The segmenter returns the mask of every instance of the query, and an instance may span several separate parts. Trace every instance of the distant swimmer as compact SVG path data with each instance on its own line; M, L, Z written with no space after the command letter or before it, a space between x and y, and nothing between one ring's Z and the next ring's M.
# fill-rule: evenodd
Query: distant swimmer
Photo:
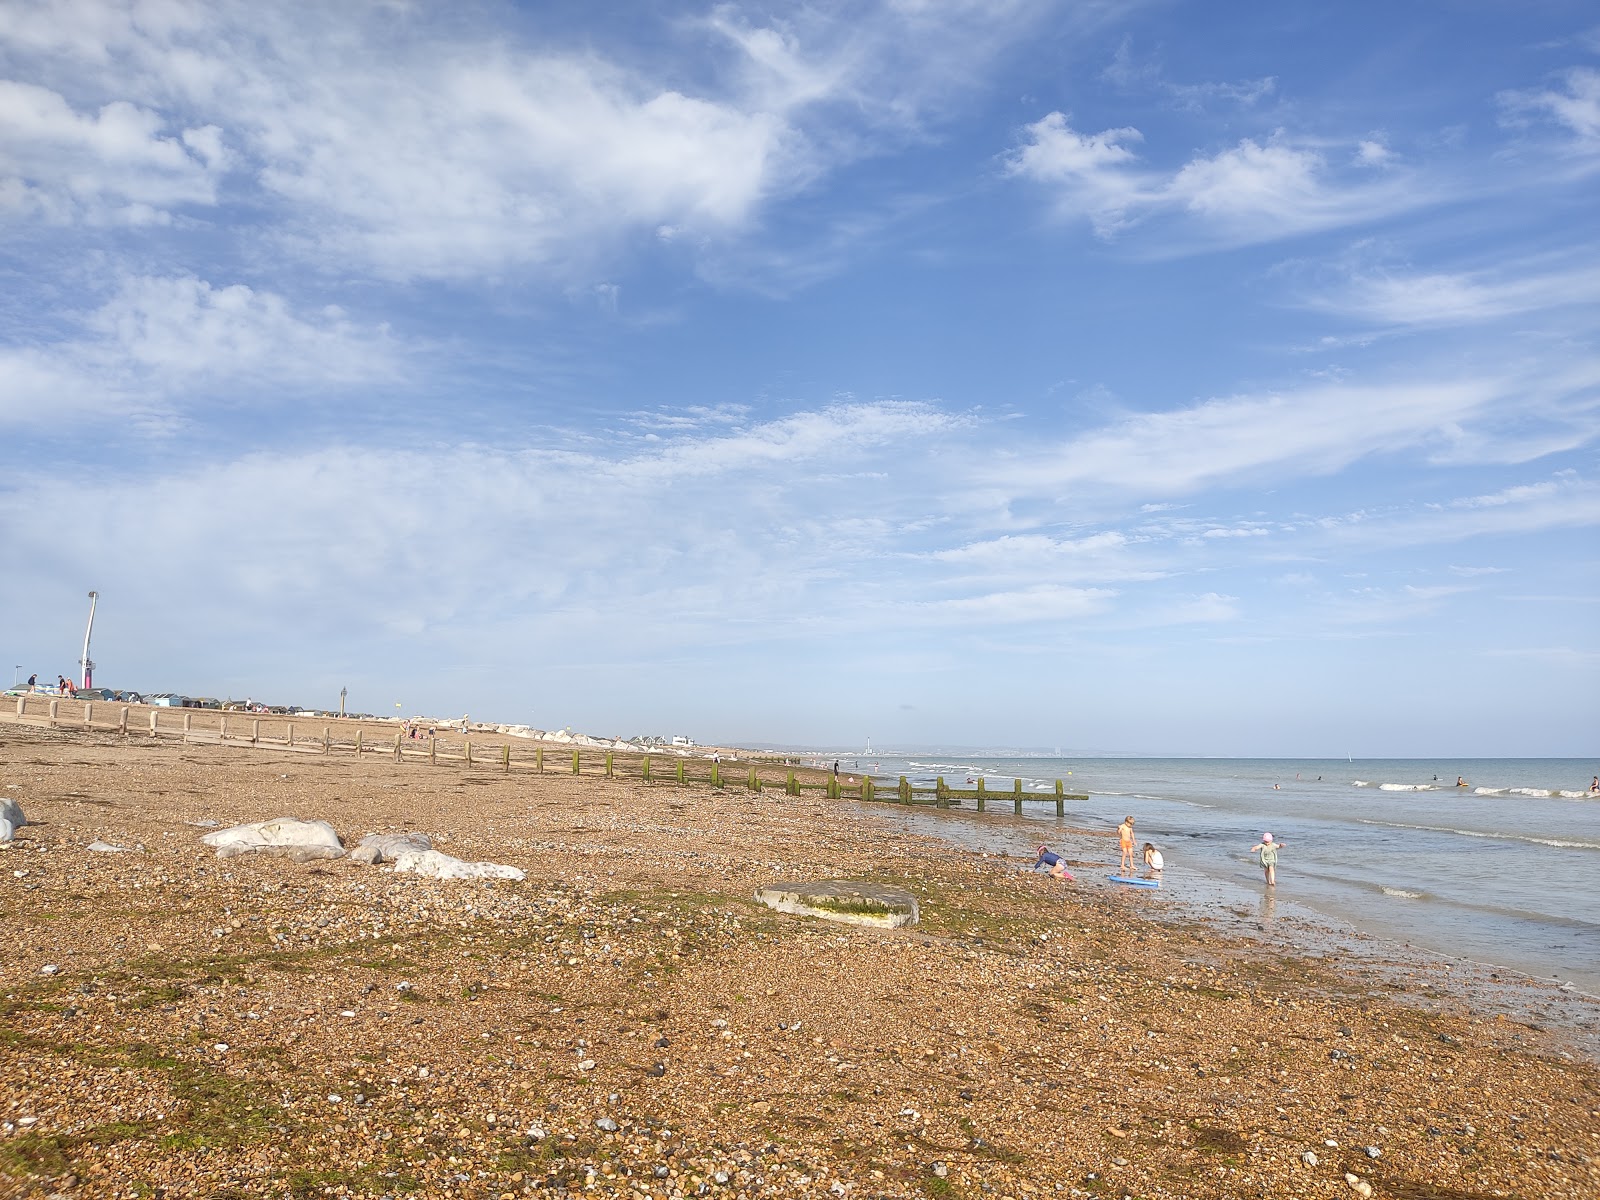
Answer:
M1134 830L1135 818L1129 814L1117 829L1120 846L1119 873L1131 873L1135 868L1135 849Z
M1259 861L1263 868L1267 886L1275 888L1275 868L1281 843L1275 842L1271 833L1267 832L1262 835L1261 842L1252 847L1250 853L1259 855Z
M1038 847L1038 857L1033 865L1033 870L1037 870L1041 866L1047 866L1053 878L1072 881L1075 877L1067 870L1064 862L1044 845Z
M1588 790L1592 793L1600 793L1600 776L1595 776Z
M1464 777L1458 776L1455 787L1465 787L1467 784Z

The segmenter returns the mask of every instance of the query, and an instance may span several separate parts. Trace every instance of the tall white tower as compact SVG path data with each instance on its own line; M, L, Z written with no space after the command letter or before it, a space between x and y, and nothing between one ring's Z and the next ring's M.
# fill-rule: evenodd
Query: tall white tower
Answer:
M90 640L97 601L97 591L90 591L87 596L91 601L91 608L85 635L84 647L81 662L83 669L83 677L82 687L87 690L93 686L92 679L94 664L90 657Z

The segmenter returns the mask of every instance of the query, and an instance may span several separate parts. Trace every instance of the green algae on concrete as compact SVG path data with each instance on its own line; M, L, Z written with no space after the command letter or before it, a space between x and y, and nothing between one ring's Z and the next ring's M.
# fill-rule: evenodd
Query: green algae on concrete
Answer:
M794 885L774 884L759 889L754 895L757 901L777 911L851 924L893 928L916 924L919 915L916 898L905 890L871 882L840 880L827 880Z

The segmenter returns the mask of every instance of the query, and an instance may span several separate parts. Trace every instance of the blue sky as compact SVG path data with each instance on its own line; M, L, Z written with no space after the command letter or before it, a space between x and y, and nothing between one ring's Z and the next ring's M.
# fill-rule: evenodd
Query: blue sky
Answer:
M285 4L9 0L0 9L0 546L0 651L24 673L74 674L90 587L101 594L94 649L99 683L303 703L472 716L603 734L674 733L734 742L1010 745L1230 755L1595 755L1600 664L1600 27L1582 3L1242 4L896 0L875 4Z

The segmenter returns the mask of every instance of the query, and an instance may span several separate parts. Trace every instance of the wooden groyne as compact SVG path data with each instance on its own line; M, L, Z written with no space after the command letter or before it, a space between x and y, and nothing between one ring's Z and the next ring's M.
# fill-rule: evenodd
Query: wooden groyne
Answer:
M1054 802L1056 817L1064 816L1067 800L1088 800L1086 795L1066 792L1058 779L1053 793L1025 792L1019 778L1010 791L990 791L980 778L974 788L952 788L940 777L932 787L914 785L901 775L897 785L884 785L870 776L849 777L764 756L732 764L699 757L574 747L563 743L526 743L515 736L484 730L413 737L391 723L350 718L297 718L34 695L15 696L15 705L0 708L0 722L59 729L110 732L126 738L172 738L188 744L205 744L309 755L380 755L397 761L510 774L560 772L582 777L637 779L645 783L678 786L742 787L754 792L773 790L795 798L816 791L832 799L956 808L971 800L979 813L1009 799L1014 814L1022 815L1024 803Z

